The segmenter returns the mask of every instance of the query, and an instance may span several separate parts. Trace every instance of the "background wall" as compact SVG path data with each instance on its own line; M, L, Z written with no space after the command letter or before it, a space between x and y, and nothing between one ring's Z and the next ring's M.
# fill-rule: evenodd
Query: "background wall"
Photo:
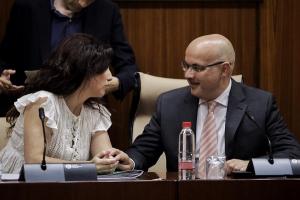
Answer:
M120 7L128 39L134 48L140 71L160 76L179 78L183 77L180 67L180 62L183 58L185 49L191 40L203 34L218 33L223 34L231 40L236 50L237 60L234 74L243 74L244 80L246 84L268 90L274 94L284 117L289 127L300 141L300 116L299 92L300 80L297 76L300 71L297 66L300 62L300 56L296 56L300 51L300 29L298 25L300 18L300 0L263 0L261 1L234 1L226 2L222 1L204 2L132 2L116 1ZM129 142L127 126L131 96L130 95L122 102L118 102L109 96L109 102L113 117L113 125L110 134L114 146L125 149ZM0 40L3 34L12 0L0 0Z

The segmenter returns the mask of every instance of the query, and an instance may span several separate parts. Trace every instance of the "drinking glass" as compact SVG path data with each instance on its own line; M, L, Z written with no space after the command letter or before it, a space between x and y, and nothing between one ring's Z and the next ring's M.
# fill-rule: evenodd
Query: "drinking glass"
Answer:
M225 168L226 157L225 156L221 156L216 155L212 156L209 156L206 161L206 179L224 179L226 173Z

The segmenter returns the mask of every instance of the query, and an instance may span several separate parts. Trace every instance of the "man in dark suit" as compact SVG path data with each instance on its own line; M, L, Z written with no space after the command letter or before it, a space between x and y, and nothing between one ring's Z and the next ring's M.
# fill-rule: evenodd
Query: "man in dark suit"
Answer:
M215 125L217 137L216 147L216 154L226 156L228 174L233 170L245 171L248 165L249 159L266 155L268 148L266 136L270 139L275 157L300 158L300 148L298 143L288 129L282 118L277 107L274 99L270 93L241 84L231 79L235 61L235 53L231 43L228 39L223 36L216 34L199 37L192 41L186 49L185 58L182 64L185 77L189 83L188 87L173 90L160 95L157 101L156 110L148 124L141 135L137 137L133 144L127 151L128 155L131 157L135 164L135 168L146 170L156 163L163 151L166 155L167 167L168 171L178 171L178 137L181 130L181 125L183 121L192 121L192 128L196 134L196 157L201 156L201 152L205 151L201 147L201 137L205 119L208 113L207 102L216 101L216 106L214 110Z
M112 47L114 51L114 55L112 65L114 73L115 74L107 89L109 91L113 91L116 98L121 99L134 87L134 73L138 70L135 61L134 54L124 34L121 16L118 7L109 0L38 0L34 1L30 0L16 0L13 6L5 35L0 47L0 72L1 76L0 85L0 90L8 91L18 89L17 85L23 85L26 77L24 72L27 70L36 70L40 68L44 61L56 47L63 38L75 33L80 32L90 34L102 41L109 43ZM6 97L1 97L0 108L4 108L8 101ZM15 69L16 71L9 71L4 69Z

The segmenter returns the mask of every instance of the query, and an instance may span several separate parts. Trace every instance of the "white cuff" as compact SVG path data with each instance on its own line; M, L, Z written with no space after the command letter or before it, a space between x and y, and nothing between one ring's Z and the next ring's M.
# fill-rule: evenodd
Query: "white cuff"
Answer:
M133 163L133 168L130 170L134 170L135 168L135 163L133 159L129 158Z

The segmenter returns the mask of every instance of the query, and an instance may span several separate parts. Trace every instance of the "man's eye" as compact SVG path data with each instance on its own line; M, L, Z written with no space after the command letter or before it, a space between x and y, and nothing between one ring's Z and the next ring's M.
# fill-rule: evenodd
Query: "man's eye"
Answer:
M193 65L192 67L194 71L201 71L205 70L205 67L198 65Z

